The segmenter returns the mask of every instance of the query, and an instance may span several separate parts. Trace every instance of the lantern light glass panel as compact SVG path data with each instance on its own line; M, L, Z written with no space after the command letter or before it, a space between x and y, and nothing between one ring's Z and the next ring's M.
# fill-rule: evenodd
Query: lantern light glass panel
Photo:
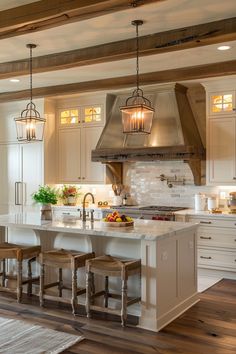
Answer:
M150 107L143 105L134 105L132 106L125 106L120 108L122 113L123 132L126 134L141 133L146 134L150 134L152 125L152 121L154 113L154 110Z

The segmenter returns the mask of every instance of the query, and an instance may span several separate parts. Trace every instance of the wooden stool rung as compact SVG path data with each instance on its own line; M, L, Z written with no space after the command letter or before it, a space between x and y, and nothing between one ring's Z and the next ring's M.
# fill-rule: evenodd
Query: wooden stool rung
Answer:
M119 309L120 310L109 308L103 308L99 306L95 305L90 305L90 309L95 311L107 313L118 315L120 316L121 310Z
M127 306L129 306L133 304L141 301L141 297L136 297L138 298L133 298L127 301Z
M105 291L104 290L100 290L102 291L96 292L96 293L91 295L91 298L95 298L100 296L105 295Z
M54 301L65 303L67 303L71 304L71 299L67 298L60 297L46 294L44 294L44 299Z
M59 285L61 283L57 281L58 282L55 282L44 285L44 287L43 287L45 290L51 288L51 287L55 287Z

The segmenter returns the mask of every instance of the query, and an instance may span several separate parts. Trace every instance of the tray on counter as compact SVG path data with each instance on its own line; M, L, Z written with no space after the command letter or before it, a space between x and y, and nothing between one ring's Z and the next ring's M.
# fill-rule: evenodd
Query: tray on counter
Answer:
M134 225L134 221L120 222L110 222L102 221L102 223L104 226L113 227L125 227L132 226Z

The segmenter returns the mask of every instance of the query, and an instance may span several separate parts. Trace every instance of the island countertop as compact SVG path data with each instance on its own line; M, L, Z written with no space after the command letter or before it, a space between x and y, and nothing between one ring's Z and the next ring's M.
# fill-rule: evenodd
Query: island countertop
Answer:
M59 219L56 219L51 221L45 220L40 220L40 213L20 213L18 214L0 215L0 226L11 227L27 228L39 230L74 233L86 235L93 235L107 237L111 237L135 239L143 239L153 241L166 237L170 237L180 233L184 230L192 230L197 227L197 223L191 223L167 221L137 220L134 220L134 226L124 227L112 227L105 224L105 222L99 221L94 221L92 224L89 220L85 223L80 220L76 220L72 222L64 222Z

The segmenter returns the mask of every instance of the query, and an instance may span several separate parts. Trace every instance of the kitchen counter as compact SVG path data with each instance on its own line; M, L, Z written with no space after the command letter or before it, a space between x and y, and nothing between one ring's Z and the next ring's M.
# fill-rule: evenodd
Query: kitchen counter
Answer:
M79 219L73 222L64 222L59 218L52 221L41 221L39 213L22 213L23 214L0 215L0 230L1 242L5 240L16 243L41 244L42 250L46 250L54 248L62 248L78 250L84 252L94 251L97 256L108 254L125 258L141 258L141 284L139 277L135 276L129 279L129 290L130 296L141 296L141 304L136 308L137 304L130 307L128 312L139 316L139 326L154 331L158 331L198 301L197 284L197 271L196 238L198 224L192 223L141 220L135 220L134 227L110 227L99 221L82 223ZM115 278L109 282L112 290L120 292L119 284ZM77 275L81 286L85 286L85 277L83 269ZM56 274L48 271L47 275L50 282L55 280ZM101 280L95 284L99 291L102 285ZM83 304L83 298L79 297L79 302ZM111 300L108 305L116 306Z
M154 241L164 238L173 236L180 233L184 230L194 230L197 226L193 223L175 222L163 221L141 220L134 220L134 226L126 227L113 227L101 221L94 221L92 224L88 219L87 223L80 220L76 220L72 222L64 222L60 220L46 221L41 221L39 213L20 213L22 214L0 215L0 225L10 227L30 228L30 229L60 232L66 232L85 235L94 235L98 236L122 238L137 239L142 239Z
M185 209L180 211L174 212L175 215L192 216L206 217L211 218L223 218L236 219L236 214L231 214L226 211L224 211L221 213L212 213L208 211L197 211L193 209Z

